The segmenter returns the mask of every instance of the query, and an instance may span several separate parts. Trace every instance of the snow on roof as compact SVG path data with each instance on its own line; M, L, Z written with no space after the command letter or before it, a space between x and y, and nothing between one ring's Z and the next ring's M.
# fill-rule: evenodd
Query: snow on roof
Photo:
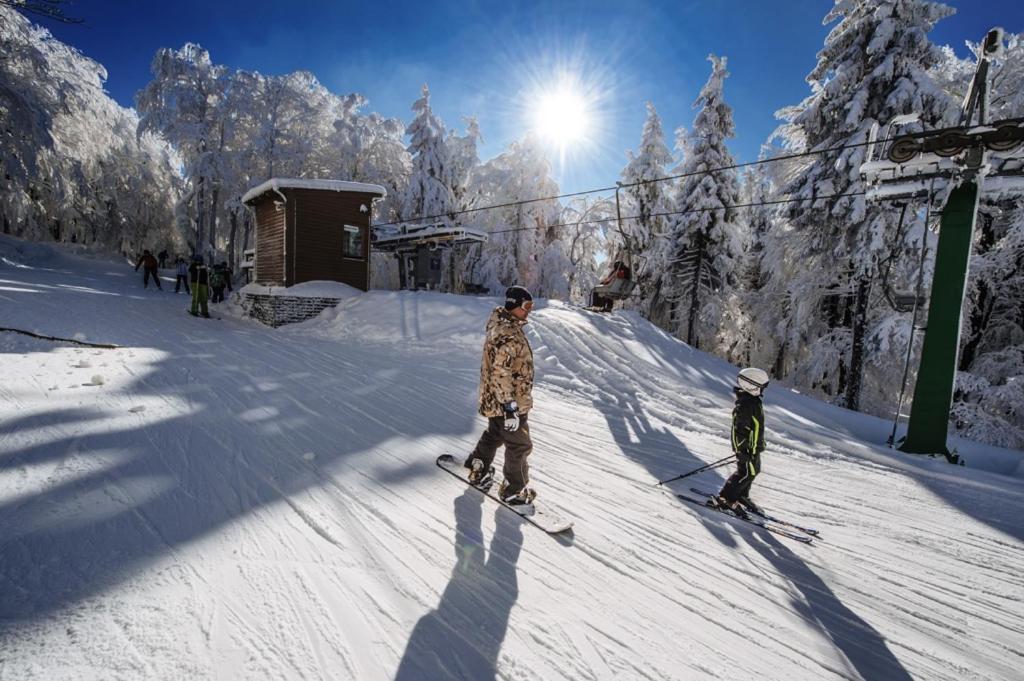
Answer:
M381 185L334 180L300 179L294 178L273 178L252 188L243 195L242 202L247 203L265 193L271 191L279 191L283 188L309 189L341 191L375 194L382 198L386 196L386 191Z

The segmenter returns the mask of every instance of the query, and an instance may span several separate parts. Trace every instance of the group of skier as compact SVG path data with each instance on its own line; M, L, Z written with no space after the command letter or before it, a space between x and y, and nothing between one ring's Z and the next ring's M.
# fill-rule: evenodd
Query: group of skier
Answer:
M189 313L194 316L210 317L208 310L208 302L216 303L224 301L224 290L233 291L232 282L232 271L225 260L213 266L211 271L200 255L196 254L188 262L180 255L174 261L176 278L175 293L179 293L183 286L186 293L193 297ZM150 277L155 283L157 288L162 290L158 269L164 265L168 255L165 250L161 252L159 261L149 250L144 250L135 266L136 273L141 265L144 269L143 288L148 288Z
M495 308L487 321L482 357L479 392L479 413L488 419L487 427L463 465L469 470L467 479L476 486L489 490L494 480L493 461L500 446L505 445L503 477L498 494L502 501L512 506L532 505L537 493L529 486L528 456L533 452L527 416L533 404L532 395L534 372L532 350L523 329L533 308L533 295L523 286L513 286L507 289L504 306ZM769 383L769 376L763 369L745 368L739 372L733 389L735 402L732 414L732 448L736 458L736 468L717 495L710 496L706 505L747 519L747 511L759 513L760 509L750 499L751 485L761 469L760 455L765 448L762 396Z

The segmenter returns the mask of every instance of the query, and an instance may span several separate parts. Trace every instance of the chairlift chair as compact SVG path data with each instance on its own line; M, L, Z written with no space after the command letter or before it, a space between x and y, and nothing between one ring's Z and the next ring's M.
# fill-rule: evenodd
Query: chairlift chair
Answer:
M616 212L617 224L616 228L622 239L623 247L617 257L613 261L612 270L602 283L592 288L590 309L594 311L611 312L614 303L630 297L636 286L635 276L637 261L642 265L645 258L635 252L630 236L623 230L619 197L621 183L617 181L616 194ZM619 272L625 270L625 276L618 276Z

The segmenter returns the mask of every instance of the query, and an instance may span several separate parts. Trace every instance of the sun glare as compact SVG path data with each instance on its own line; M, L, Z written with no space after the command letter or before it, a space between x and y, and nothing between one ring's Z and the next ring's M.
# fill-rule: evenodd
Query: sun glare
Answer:
M571 89L561 88L560 89L542 94L538 98L534 115L534 129L547 141L563 147L582 140L588 135L588 113L586 103L583 97Z

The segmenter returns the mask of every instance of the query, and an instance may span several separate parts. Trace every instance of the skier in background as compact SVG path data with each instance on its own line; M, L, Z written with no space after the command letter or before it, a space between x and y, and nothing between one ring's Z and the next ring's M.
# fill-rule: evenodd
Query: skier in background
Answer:
M529 485L527 458L533 450L526 416L532 406L532 391L534 372L532 351L523 329L533 305L532 295L524 286L513 286L507 289L504 307L495 308L488 320L482 358L479 397L479 413L488 418L488 426L464 464L470 471L468 478L472 484L487 488L493 481L492 463L499 446L505 445L503 480L499 492L501 499L511 505L531 504L536 495Z
M213 290L213 295L211 303L224 302L224 288L226 287L229 292L234 291L231 282L233 272L228 265L227 261L223 261L219 264L214 266L211 278L211 286Z
M135 267L136 273L140 266L144 266L144 288L148 288L149 279L152 277L158 289L162 290L162 288L158 274L158 260L153 256L149 250L144 250L142 255L138 260Z
M208 301L209 271L201 256L197 254L192 257L192 263L189 269L189 278L192 289L192 302L190 310L190 314L197 317L201 308L202 317L209 318Z
M175 261L176 267L176 282L175 293L179 292L182 284L184 284L185 292L189 294L191 293L188 280L189 268L184 258L178 256Z
M166 267L166 262L169 256L169 255L166 249L164 249L158 254L159 266L161 269Z
M746 517L745 508L757 513L759 509L749 498L750 488L761 467L760 454L765 449L762 395L769 383L769 376L764 370L756 368L745 368L739 372L734 390L735 402L732 418L732 446L737 458L737 468L724 485L718 495L710 498L706 504L721 510L729 510L741 517Z
M228 283L225 268L226 263L214 265L213 271L210 276L210 286L213 292L211 303L223 302L224 298L224 290Z

